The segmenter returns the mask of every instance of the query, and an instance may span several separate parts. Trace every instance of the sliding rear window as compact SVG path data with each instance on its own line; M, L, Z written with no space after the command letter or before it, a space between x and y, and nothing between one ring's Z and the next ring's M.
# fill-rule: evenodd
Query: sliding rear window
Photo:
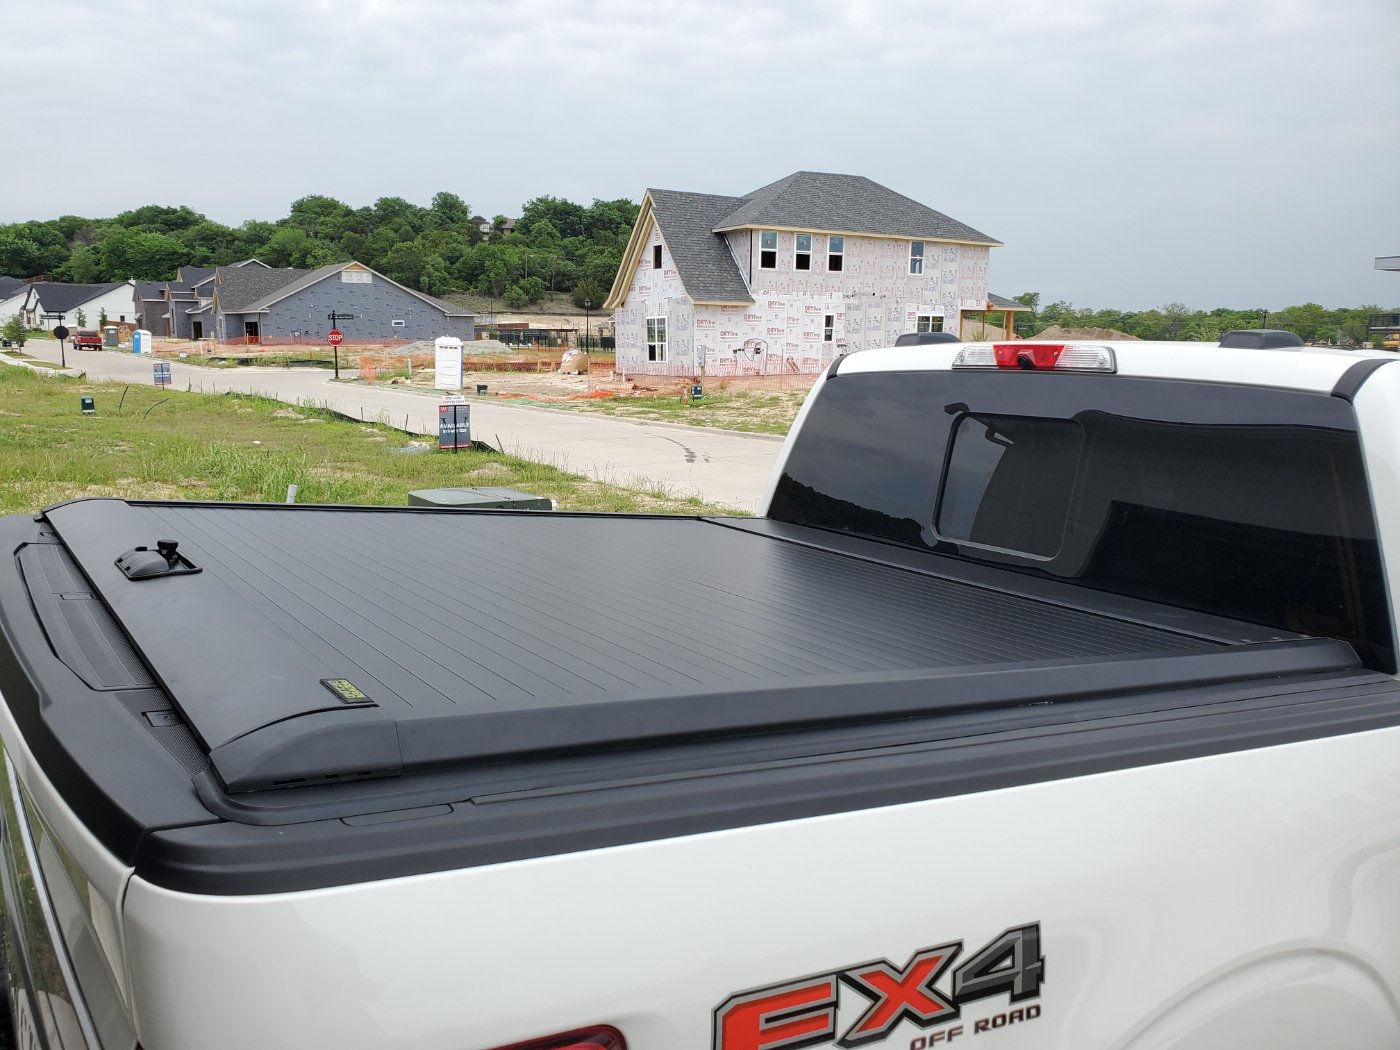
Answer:
M923 373L838 375L813 405L776 492L771 516L779 520L846 531L1042 574L1094 588L1302 633L1343 638L1352 643L1369 666L1393 673L1394 651L1375 527L1352 410L1347 402L1318 394L1120 377L1019 373Z

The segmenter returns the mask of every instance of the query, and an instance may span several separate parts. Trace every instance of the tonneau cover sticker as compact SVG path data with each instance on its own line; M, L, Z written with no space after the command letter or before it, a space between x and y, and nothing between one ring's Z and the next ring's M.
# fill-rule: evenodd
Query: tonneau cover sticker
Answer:
M920 949L900 968L883 959L737 993L718 1005L713 1014L713 1050L797 1050L825 1045L847 1050L886 1041L904 1020L928 1034L914 1034L906 1050L927 1050L969 1035L977 1036L1040 1017L1040 987L1045 978L1045 963L1040 951L1040 923L1010 927L958 964L964 946L961 940ZM962 1016L965 1005L1006 994L1008 1009L971 1019Z

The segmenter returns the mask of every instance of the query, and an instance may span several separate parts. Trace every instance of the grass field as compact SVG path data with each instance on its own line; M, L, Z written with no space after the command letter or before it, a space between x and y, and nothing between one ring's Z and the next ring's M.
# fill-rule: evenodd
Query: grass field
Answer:
M243 395L211 395L161 391L156 387L88 382L0 364L0 513L32 512L58 501L85 496L282 502L291 483L299 487L299 503L404 505L411 489L483 485L508 487L555 499L561 509L695 514L731 511L672 493L621 488L497 453L470 451L443 454L388 426L345 421L327 411ZM80 396L94 396L97 413L82 415Z

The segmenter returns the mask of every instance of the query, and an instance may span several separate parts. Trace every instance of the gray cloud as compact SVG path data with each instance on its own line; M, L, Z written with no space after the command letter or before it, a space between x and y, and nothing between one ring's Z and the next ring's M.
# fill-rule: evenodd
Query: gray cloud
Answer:
M0 222L74 213L105 216L145 203L185 203L223 222L280 217L295 197L325 192L357 205L391 194L424 203L440 188L459 193L482 214L516 214L524 200L546 193L582 200L640 195L646 185L737 194L801 168L862 173L1004 240L992 259L992 285L1005 295L1032 289L1082 305L1144 307L1178 299L1193 306L1400 303L1400 278L1370 270L1372 256L1400 252L1400 216L1394 202L1400 159L1400 8L1391 0L1336 0L1326 5L1285 0L1062 0L819 0L783 3L611 0L288 2L230 0L215 6L54 0L11 12L0 142L23 143L22 162L5 171ZM83 164L74 149L81 140L112 161Z

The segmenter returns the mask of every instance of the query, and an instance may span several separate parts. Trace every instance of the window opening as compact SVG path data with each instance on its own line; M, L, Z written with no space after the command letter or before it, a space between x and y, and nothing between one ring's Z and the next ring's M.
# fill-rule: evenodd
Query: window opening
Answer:
M823 341L829 343L833 341L834 337L834 314L823 314Z
M658 270L662 268L662 245L658 243L653 246L652 268Z
M923 271L924 242L919 241L915 241L910 244L909 273L912 275L921 275Z
M760 236L760 269L776 269L777 249L777 233L773 231L761 231Z
M844 236L831 236L828 240L828 272L843 272L844 260Z
M812 235L808 234L797 234L795 240L794 269L799 270L811 270Z
M941 316L921 314L916 316L916 332L920 333L943 332L943 319Z
M648 361L657 362L665 362L667 358L667 342L666 321L665 317L646 318L646 325Z

